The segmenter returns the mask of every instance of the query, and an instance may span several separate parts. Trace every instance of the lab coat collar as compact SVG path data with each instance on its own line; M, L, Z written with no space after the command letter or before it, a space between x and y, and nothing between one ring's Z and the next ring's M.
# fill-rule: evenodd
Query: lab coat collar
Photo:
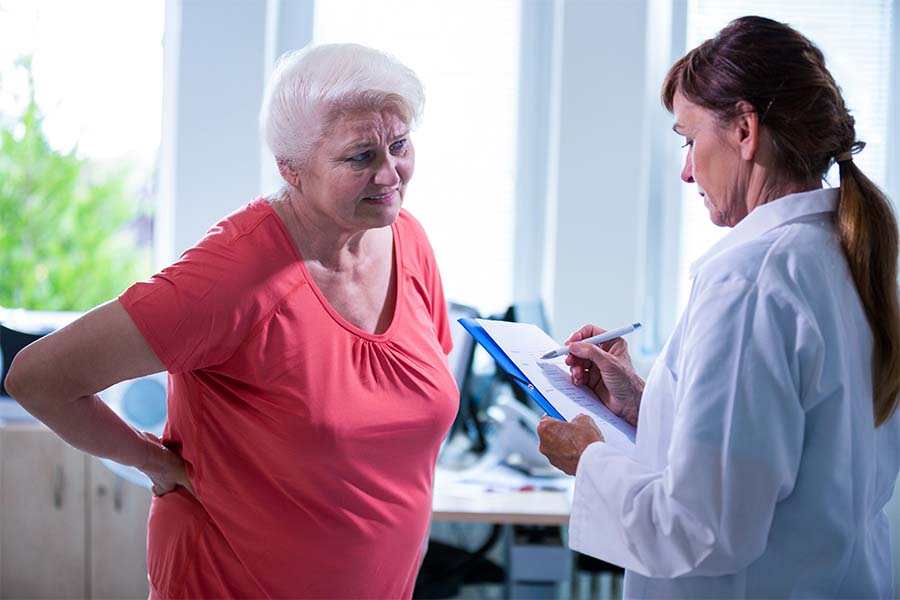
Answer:
M835 188L815 190L791 194L769 202L754 209L727 234L714 245L701 257L691 264L690 271L691 279L711 259L726 250L756 238L773 229L814 214L836 212L840 190Z

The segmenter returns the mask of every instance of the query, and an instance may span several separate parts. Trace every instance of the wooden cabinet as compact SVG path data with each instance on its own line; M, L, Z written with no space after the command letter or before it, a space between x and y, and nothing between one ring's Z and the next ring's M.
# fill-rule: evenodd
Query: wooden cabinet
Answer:
M87 593L85 558L86 541L85 456L45 430L32 427L18 428L4 428L0 433L0 595L4 598L83 598Z
M89 566L90 595L95 598L147 598L149 591L146 562L147 519L152 496L149 490L133 485L116 476L97 459L89 457Z
M37 426L0 426L0 598L146 598L148 594L146 571L146 524L151 496L149 491L119 480L98 461L70 447L45 428Z

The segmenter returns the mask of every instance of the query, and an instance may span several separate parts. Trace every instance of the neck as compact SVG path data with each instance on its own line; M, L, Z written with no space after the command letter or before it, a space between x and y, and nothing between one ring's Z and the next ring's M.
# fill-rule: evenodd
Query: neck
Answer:
M280 214L304 261L317 263L328 270L337 272L351 269L367 256L365 250L372 230L367 229L354 231L343 228L331 218L309 208L309 203L304 202L299 192L287 185L273 201L281 206Z
M747 213L764 204L791 194L814 190L822 187L821 179L799 180L776 175L769 169L756 163L751 173L746 195Z

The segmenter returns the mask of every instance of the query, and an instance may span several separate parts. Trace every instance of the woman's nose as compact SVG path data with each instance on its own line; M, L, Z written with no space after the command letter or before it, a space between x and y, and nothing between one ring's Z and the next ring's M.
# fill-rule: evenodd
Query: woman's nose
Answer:
M681 174L681 179L686 183L694 183L693 173L692 158L692 149L689 148L686 156L684 165Z
M373 178L373 183L380 186L391 187L395 186L400 183L401 178L397 168L397 158L389 154L382 159L379 164Z

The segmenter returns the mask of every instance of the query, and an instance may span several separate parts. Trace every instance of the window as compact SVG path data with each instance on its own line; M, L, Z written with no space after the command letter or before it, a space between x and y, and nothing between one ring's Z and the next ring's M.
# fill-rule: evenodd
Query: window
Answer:
M888 0L870 0L866 2L846 2L835 0L793 0L789 2L774 0L736 0L727 4L716 0L689 0L687 11L687 48L692 48L713 35L733 18L745 15L760 15L789 23L817 44L826 56L826 64L843 91L844 97L856 121L857 138L867 143L866 149L854 159L863 171L883 189L886 183L889 102L897 100L890 98L890 58L894 1ZM685 185L682 196L679 274L679 313L685 307L690 289L689 266L729 230L712 225L694 186ZM838 186L837 172L831 172L828 178L829 185Z
M448 299L478 307L483 313L501 311L512 299L514 203L516 169L520 7L518 0L440 0L425 2L417 0L382 0L376 3L357 0L325 0L315 3L314 43L355 42L389 52L416 72L425 87L426 101L423 121L413 135L416 151L416 168L404 206L424 225L436 253Z
M0 239L0 270L9 286L0 288L0 304L36 309L83 310L112 297L137 278L149 273L156 163L160 134L164 0L122 3L115 0L68 2L0 0L0 130L10 133L0 154L0 202L5 206L4 221L10 228ZM32 131L48 145L41 155L45 164L18 152L27 130L25 116L33 88L35 113L44 117ZM70 172L67 181L50 183L54 170L41 165L62 165ZM58 244L38 242L34 232L16 238L28 224ZM44 213L58 211L39 224L40 204ZM38 205L33 215L29 203Z

